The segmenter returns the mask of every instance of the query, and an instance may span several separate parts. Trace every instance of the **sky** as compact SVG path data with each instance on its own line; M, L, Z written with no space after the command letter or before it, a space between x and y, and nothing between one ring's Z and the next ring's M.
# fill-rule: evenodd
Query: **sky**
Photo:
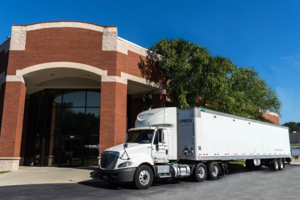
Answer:
M12 24L27 24L46 21L69 20L89 22L107 26L114 25L118 27L118 36L146 48L154 44L161 38L181 38L187 41L191 41L207 48L213 56L225 56L239 66L253 67L268 84L273 89L277 92L280 101L282 102L280 124L291 121L300 122L300 102L300 83L299 79L300 73L300 1L288 0L290 1L272 0L257 1L253 0L225 0L170 1L165 0L137 1L121 1L113 0L107 1L93 0L79 1L75 0L69 1L60 0L42 1L28 1L16 0L12 1L2 1L0 5L1 10L0 21L0 44L6 40L6 36L10 36Z

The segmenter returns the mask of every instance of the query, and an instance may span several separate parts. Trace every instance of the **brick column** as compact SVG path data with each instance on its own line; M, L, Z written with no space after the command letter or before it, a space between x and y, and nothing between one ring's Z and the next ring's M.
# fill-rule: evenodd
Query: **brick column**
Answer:
M158 108L165 107L166 99L166 91L164 89L161 89L154 91L152 94L153 108Z
M101 90L101 95L100 128L100 150L103 151L108 148L125 142L126 130L127 106L127 84L122 83L112 80L108 78L102 77Z
M20 153L21 143L23 124L24 110L26 94L26 87L24 83L20 81L16 82L6 82L3 106L2 121L1 127L0 142L0 171L10 170L10 171L14 170L18 170L20 157Z
M135 127L135 122L138 114L143 111L143 95L139 94L135 94L137 95L132 95L131 100L131 127L129 127L127 128L131 128Z

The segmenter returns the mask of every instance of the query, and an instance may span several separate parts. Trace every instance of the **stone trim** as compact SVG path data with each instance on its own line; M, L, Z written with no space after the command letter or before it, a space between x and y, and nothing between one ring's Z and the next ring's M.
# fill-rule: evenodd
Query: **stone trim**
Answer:
M21 82L25 83L25 80L23 76L17 75L7 75L5 81L8 82Z
M62 68L79 69L87 71L101 76L106 76L107 74L107 70L103 70L92 66L80 63L66 62L48 62L50 63L45 63L39 64L19 70L16 71L16 75L22 75L22 76L32 72L45 69Z
M121 77L126 77L127 79L128 80L129 80L140 83L151 86L157 88L163 88L163 85L160 83L156 82L146 79L136 76L122 72L121 73Z
M267 111L263 113L274 116L278 117L280 116L276 113L268 111Z
M0 160L19 160L22 158L20 157L0 157Z
M7 72L2 72L0 75L0 80L1 84L2 84L6 82L21 82L25 83L25 80L23 76L21 75L9 75L5 76L5 73Z
M152 92L154 93L152 94L162 94L166 95L167 94L166 89L161 88Z
M125 77L111 76L102 76L101 78L101 82L118 82L124 84L128 85L127 84L127 79Z
M105 51L117 51L117 28L109 27L111 28L107 28L103 31L102 46L102 50Z
M66 21L59 21L57 22L45 22L33 24L25 25L13 25L12 31L30 31L48 28L80 28L92 30L100 32L103 32L104 29L109 28L115 28L116 30L116 27L107 27L99 25L84 22Z
M25 50L26 40L26 30L20 30L16 31L12 29L11 39L10 46L10 50Z
M158 61L160 61L160 65L161 67L165 59L164 58L164 57L149 50L131 42L119 37L117 39L117 51L122 53L128 55L128 51L131 51L138 54L152 59Z
M5 40L0 46L0 51L1 53L4 49L4 53L7 53L8 52L10 48L10 44L11 38L9 38Z

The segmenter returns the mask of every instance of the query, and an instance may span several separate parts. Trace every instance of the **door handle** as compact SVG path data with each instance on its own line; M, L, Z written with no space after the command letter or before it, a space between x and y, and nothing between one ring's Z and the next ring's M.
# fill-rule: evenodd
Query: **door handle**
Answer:
M166 149L166 155L168 155L168 149Z

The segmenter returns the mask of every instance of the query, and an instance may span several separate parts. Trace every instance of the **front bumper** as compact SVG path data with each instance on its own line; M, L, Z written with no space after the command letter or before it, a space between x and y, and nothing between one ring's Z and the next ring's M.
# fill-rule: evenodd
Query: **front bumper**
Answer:
M110 170L106 170L98 169L99 177L100 180L102 180L114 183L131 182L133 182L134 176L134 175L136 168L125 168L127 169Z

